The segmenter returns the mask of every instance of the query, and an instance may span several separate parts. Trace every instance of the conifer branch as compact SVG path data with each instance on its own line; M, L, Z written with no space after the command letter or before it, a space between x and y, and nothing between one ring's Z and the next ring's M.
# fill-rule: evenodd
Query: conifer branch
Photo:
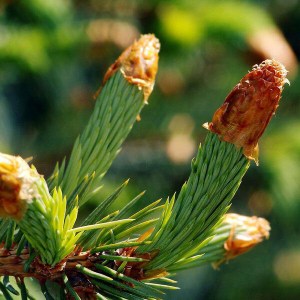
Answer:
M135 251L139 254L144 253L150 253L151 259L149 263L143 265L145 272L144 277L151 277L153 273L165 271L177 261L182 260L204 247L212 236L212 231L229 207L232 198L237 190L243 176L248 168L250 158L258 164L258 141L278 106L284 84L288 82L286 78L287 72L283 65L273 60L266 60L258 66L257 65L241 80L227 97L224 103L216 112L213 117L213 121L203 126L211 131L204 144L203 149L199 149L196 159L192 161L192 171L188 181L182 188L177 199L173 196L170 202L167 201L167 205L156 228L150 237L151 245L140 247Z
M162 225L157 227L150 238L152 241L151 246L147 248L147 252L158 250L160 251L146 267L147 270L167 268L175 263L179 259L184 258L186 253L192 251L193 248L197 249L199 244L203 243L208 237L212 235L212 231L219 220L228 209L232 198L237 190L242 178L249 166L249 162L244 156L241 150L237 149L234 145L220 141L218 137L213 134L209 134L202 149L200 147L197 157L192 163L192 172L187 183L182 188L177 199L173 197L170 204L172 210L170 214L166 213L161 222ZM139 254L146 250L146 246L138 248Z
M152 35L145 35L140 38L141 39L125 50L112 66L108 70L104 77L103 83L96 95L96 105L88 123L82 134L78 137L74 146L67 166L64 160L59 168L58 164L49 180L49 185L50 189L61 187L63 193L68 199L68 207L73 207L77 196L79 199L79 206L86 202L91 196L93 191L98 187L101 179L105 174L118 153L123 142L129 133L134 123L148 99L152 91L157 70L158 60L158 54L160 47L159 41Z
M262 241L269 238L270 227L269 222L262 218L254 217L256 216L250 217L230 213L225 215L223 222L215 230L212 238L199 252L184 258L178 261L168 268L168 272L177 272L183 270L201 266L210 263L215 267L219 267L222 263L234 258L248 251Z
M251 160L258 162L258 142L277 107L286 78L286 71L282 65L272 60L265 61L246 75L227 97L224 103L214 114L212 122L205 125L210 132L192 163L191 175L178 194L161 206L159 200L132 214L132 210L144 193L138 195L124 207L110 214L105 210L119 197L127 182L122 185L93 211L83 222L80 227L74 228L80 205L89 199L114 159L152 90L157 67L159 44L154 35L146 35L127 49L106 73L93 114L82 135L76 140L69 162L58 165L48 183L38 174L34 167L30 168L23 158L0 154L0 216L7 219L0 220L0 237L2 242L0 250L0 275L4 276L0 289L7 299L11 299L11 294L20 294L24 300L29 297L23 277L30 277L39 279L45 299L52 299L51 292L47 288L47 280L60 286L62 300L67 296L77 299L161 299L164 289L176 289L174 281L167 277L174 272L209 263L219 264L247 251L269 235L270 226L265 220L229 214L223 219L247 169ZM15 276L19 292L12 286L8 276Z

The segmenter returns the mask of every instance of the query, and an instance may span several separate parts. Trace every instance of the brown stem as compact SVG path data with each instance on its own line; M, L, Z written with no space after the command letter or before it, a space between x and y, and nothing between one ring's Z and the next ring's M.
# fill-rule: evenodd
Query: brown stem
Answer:
M37 258L33 261L30 267L29 272L24 272L24 266L25 262L29 259L30 255L27 249L22 250L21 254L19 255L16 254L16 249L9 250L1 248L0 251L0 276L6 276L4 275L19 277L33 277L39 280L54 280L60 277L62 272L76 270L75 268L78 263L85 267L93 267L93 262L96 258L95 255L91 255L87 252L72 253L68 258L52 268L51 266L45 265Z
M82 300L92 300L96 299L96 291L94 286L89 279L75 267L79 264L82 266L96 271L95 263L103 261L99 256L100 253L91 254L90 251L81 252L81 249L77 249L61 262L53 267L44 264L39 257L35 257L29 268L28 272L24 272L25 263L31 258L28 249L23 249L20 255L17 255L17 247L15 244L11 250L5 249L3 244L0 244L0 276L12 276L16 278L16 280L22 280L26 277L31 277L36 279L42 284L49 280L58 283L59 285L63 285L62 276L65 272L71 283L73 288ZM143 269L145 262L128 262L124 270L124 274L136 280L141 280L145 279L162 277L167 275L167 273L164 269L154 270L148 274L144 274ZM129 248L119 249L118 253L129 257L135 255L133 247ZM139 254L135 256L150 260L158 253L154 251L155 252ZM112 268L117 269L119 265L116 261L112 261ZM70 295L66 299L73 299Z

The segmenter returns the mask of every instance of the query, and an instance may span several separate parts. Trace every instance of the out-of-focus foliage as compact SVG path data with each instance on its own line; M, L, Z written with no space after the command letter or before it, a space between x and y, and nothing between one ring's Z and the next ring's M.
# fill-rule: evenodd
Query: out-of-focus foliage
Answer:
M264 216L271 221L272 231L270 240L247 255L221 267L221 272L216 272L207 268L191 270L179 276L181 291L171 292L168 299L181 299L188 294L190 299L295 299L300 293L300 238L299 234L300 202L299 173L300 157L299 122L300 77L297 72L300 52L299 42L300 4L298 0L230 1L153 0L149 1L127 0L106 1L102 0L38 0L16 1L3 0L0 4L0 150L33 157L38 169L46 174L51 172L55 162L69 152L75 138L86 122L94 104L93 95L102 80L103 73L117 55L141 33L153 32L160 38L162 46L159 72L154 94L119 156L112 167L103 189L103 198L125 178L133 178L123 196L124 203L134 195L146 187L145 201L167 196L179 189L189 172L189 162L195 153L198 144L206 133L201 125L210 119L215 109L220 106L227 94L249 67L267 58L275 58L285 64L290 73L291 86L285 89L281 105L261 143L260 168L252 167L235 199L232 210L240 213Z

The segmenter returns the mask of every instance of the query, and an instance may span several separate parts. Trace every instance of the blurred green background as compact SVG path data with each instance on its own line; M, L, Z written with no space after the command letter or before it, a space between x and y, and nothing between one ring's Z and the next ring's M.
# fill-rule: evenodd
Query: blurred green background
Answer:
M290 88L286 85L280 107L260 143L260 168L252 165L235 197L232 207L232 212L265 217L270 221L272 227L271 238L249 253L223 266L217 272L210 267L186 271L177 276L181 290L168 293L167 299L270 299L300 299L300 186L299 182L300 174L300 76L297 70L300 53L300 4L298 0L231 1L213 0L194 1L190 0L116 0L112 1L102 0L0 0L0 151L33 158L33 162L42 174L49 175L56 161L69 154L74 140L86 123L94 105L93 94L97 89L107 68L128 45L142 33L154 33L161 41L160 65L155 90L141 116L142 120L137 123L104 181L104 186L100 197L103 198L127 178L132 178L129 186L122 196L123 205L133 196L143 190L147 190L142 204L161 198L165 199L179 189L189 175L190 163L198 145L204 139L206 132L201 125L210 120L214 111L219 107L230 90L253 65L267 58L275 58L284 63L289 71ZM84 208L88 211L100 199L96 199Z

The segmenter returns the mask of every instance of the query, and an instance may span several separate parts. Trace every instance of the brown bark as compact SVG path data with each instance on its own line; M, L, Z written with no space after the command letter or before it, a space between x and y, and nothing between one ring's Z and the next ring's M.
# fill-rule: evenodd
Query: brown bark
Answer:
M5 275L24 278L25 277L33 277L39 280L54 280L61 277L62 272L76 270L76 265L80 264L85 267L93 267L93 262L97 259L95 255L91 255L89 252L85 252L73 253L64 260L54 267L49 266L42 263L39 258L35 258L30 267L28 272L24 272L24 266L30 255L27 249L22 250L21 254L17 256L15 248L9 250L2 248L0 250L0 276L5 276Z

